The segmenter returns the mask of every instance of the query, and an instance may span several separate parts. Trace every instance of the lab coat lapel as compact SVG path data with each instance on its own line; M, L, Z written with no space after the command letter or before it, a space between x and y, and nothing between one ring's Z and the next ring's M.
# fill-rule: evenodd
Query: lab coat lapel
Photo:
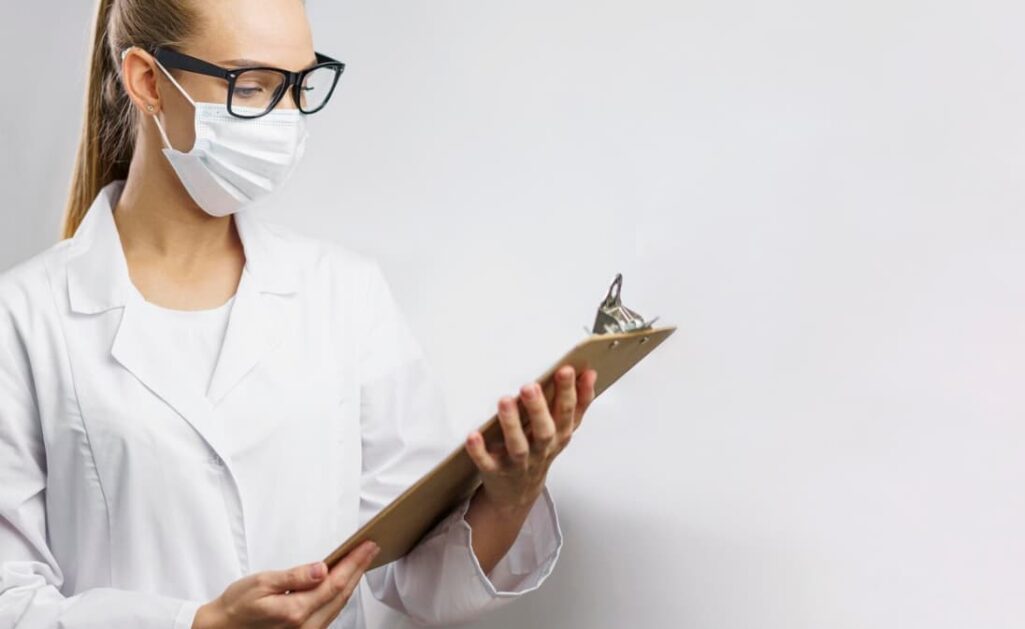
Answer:
M263 223L246 211L233 214L236 227L245 251L246 263L230 315L225 337L211 380L207 396L215 406L259 363L262 358L282 340L287 310L292 304L286 296L296 290L294 259Z
M294 292L296 286L293 259L284 252L277 252L278 240L261 222L244 212L233 215L245 251L246 261L231 310L225 336L206 396L186 389L177 366L166 361L158 352L141 311L143 297L132 286L113 213L124 182L119 180L104 188L86 214L73 238L68 259L68 289L72 310L84 314L94 314L118 307L124 310L111 343L111 355L151 391L162 399L190 424L223 459L228 460L221 425L214 420L213 408L260 360L281 339L288 294Z
M184 388L184 381L176 365L167 360L157 351L152 332L146 325L141 313L142 304L138 295L130 293L111 347L111 355L152 392L163 400L194 428L199 435L224 459L226 450L219 424L213 421L211 404L204 397Z
M142 297L131 283L127 265L113 213L123 188L124 181L116 181L103 188L83 218L70 243L67 261L68 293L71 310L77 314L87 316L83 322L95 317L97 333L110 333L103 323L108 318L102 314L120 307L121 312L109 344L110 355L155 395L164 401L179 415L223 458L226 452L219 426L213 421L211 404L202 396L185 390L176 367L161 356L153 342L152 331L148 329L142 316Z
M216 405L260 360L264 354L281 340L283 317L281 298L259 292L256 288L248 271L244 271L230 313L227 328L220 353L213 372L207 396L212 404Z

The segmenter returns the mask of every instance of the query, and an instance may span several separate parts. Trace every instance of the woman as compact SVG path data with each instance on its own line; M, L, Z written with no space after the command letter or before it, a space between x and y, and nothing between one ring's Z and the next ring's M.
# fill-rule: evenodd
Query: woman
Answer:
M550 401L531 382L518 393L528 413L528 430L521 429L515 398L503 395L498 404L505 444L488 450L475 430L463 444L483 476L483 485L400 560L366 571L376 548L368 541L329 571L318 560L435 464L458 442L417 344L376 262L339 245L301 235L252 217L246 209L285 180L304 150L306 117L328 102L343 65L315 51L301 0L101 0L96 27L85 123L66 220L66 239L0 275L0 627L364 627L357 588L364 574L372 595L422 624L443 625L472 619L540 586L553 567L563 540L545 476L593 398L596 373L561 369Z

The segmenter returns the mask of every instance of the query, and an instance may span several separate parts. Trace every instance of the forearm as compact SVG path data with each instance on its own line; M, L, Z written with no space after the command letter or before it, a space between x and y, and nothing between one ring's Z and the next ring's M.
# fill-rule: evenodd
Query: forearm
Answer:
M472 548L484 572L489 575L495 566L509 550L515 541L537 497L518 506L502 508L489 500L482 484L473 496L464 517L472 530Z

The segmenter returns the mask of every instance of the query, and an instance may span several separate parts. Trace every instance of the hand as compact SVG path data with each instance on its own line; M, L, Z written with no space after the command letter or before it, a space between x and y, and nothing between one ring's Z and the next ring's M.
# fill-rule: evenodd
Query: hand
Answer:
M367 541L338 562L329 573L324 562L302 565L288 570L253 573L233 583L216 599L200 607L194 619L193 629L247 628L285 628L324 629L341 612L379 548L372 541Z
M577 380L574 367L567 365L555 371L556 388L550 409L538 383L532 382L522 386L519 396L529 416L529 439L521 424L520 413L514 398L504 395L498 402L498 413L505 444L497 444L490 449L484 444L481 432L476 430L467 435L466 450L482 474L482 488L487 500L500 510L521 513L532 505L543 490L547 472L554 459L570 442L572 434L579 426L586 410L595 397L594 386L597 376L595 369L586 369Z

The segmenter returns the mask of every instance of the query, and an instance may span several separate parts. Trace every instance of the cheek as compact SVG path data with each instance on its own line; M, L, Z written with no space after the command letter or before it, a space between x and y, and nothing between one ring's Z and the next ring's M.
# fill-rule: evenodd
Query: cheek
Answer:
M189 76L183 77L190 82L188 83L181 82L183 88L185 88L194 101L198 102L213 103L224 106L226 104L228 89L227 81L220 78L190 73L185 73Z
M194 108L169 82L165 82L167 87L173 92L161 91L164 96L159 114L161 123L173 148L183 152L188 152L192 147L195 141ZM153 122L154 130L158 135L157 139L161 147L165 147L159 135L159 131ZM190 89L187 85L183 83L184 89Z
M195 139L194 120L193 111L189 103L182 105L176 105L173 111L166 108L161 112L163 125L173 148L182 152L188 152L193 146ZM161 148L165 147L161 139Z
M184 152L191 150L195 141L195 108L166 77L160 84L161 94L163 98L161 120L172 146L177 150ZM227 95L227 84L219 79L194 75L187 73L182 73L177 79L182 87L195 102L216 103L225 107Z

